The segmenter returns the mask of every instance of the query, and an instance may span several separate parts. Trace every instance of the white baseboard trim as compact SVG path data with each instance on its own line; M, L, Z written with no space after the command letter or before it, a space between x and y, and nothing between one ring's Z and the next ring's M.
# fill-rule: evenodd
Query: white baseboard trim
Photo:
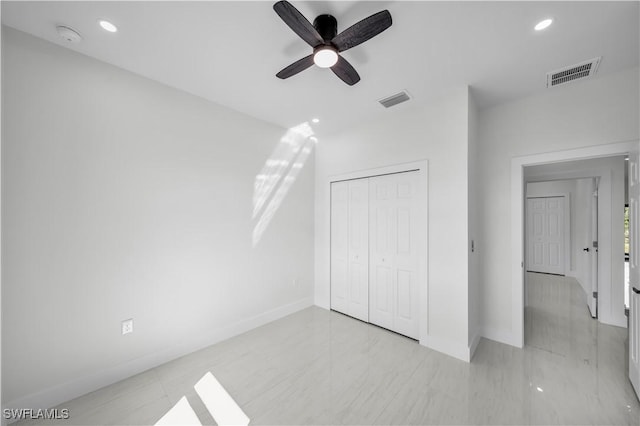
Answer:
M472 360L476 350L480 341L481 336L480 333L476 333L473 337L469 346L469 359Z
M420 344L434 350L469 363L471 358L470 347L465 344L460 344L453 341L432 336L427 336L426 338L420 340Z
M500 330L487 327L483 327L481 330L481 336L490 340L501 343L520 348L523 346L518 342L517 342L513 335L511 331L504 330Z
M324 309L326 310L330 310L330 304L322 302L320 299L316 297L314 301L314 305Z
M314 306L322 309L327 311L331 311L330 307L328 306L324 306L324 304L322 304L314 303Z
M609 318L601 318L600 317L599 322L606 325L619 327L622 328L627 328L627 324L626 317L622 317L624 318L617 318L613 319Z
M301 310L313 305L313 297L308 297L249 318L221 327L206 336L177 344L155 353L117 365L87 376L81 377L59 385L8 402L1 408L25 408L42 409L51 408L65 402L132 376L198 350L243 333Z
M570 277L574 277L577 281L579 277L578 276L577 271L570 270L565 273L565 276Z

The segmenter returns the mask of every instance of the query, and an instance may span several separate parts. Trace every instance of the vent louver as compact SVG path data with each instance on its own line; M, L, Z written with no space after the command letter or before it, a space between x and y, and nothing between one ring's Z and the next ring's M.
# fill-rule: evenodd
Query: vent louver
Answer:
M587 61L558 70L547 73L547 88L553 87L562 84L581 79L587 78L595 74L601 60L601 56Z
M400 103L405 102L411 99L409 95L406 91L402 91L398 93L390 96L383 99L378 100L379 103L386 108L396 105Z

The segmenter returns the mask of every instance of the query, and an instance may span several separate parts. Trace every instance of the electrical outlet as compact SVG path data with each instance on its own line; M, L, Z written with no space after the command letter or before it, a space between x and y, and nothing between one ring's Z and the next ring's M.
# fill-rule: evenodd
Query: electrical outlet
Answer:
M133 319L129 319L122 321L121 326L122 331L122 335L128 334L133 332Z

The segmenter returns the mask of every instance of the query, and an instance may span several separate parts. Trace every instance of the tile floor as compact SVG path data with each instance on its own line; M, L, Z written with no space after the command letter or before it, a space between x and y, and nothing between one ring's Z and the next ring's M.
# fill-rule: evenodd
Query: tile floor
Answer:
M471 364L465 363L420 346L414 341L336 313L313 307L63 404L58 408L69 408L71 418L57 424L72 425L154 424L184 395L204 424L215 424L192 387L207 371L211 371L248 415L252 424L579 424L640 425L640 406L626 376L626 330L599 324L590 318L578 283L572 279L539 274L528 274L528 305L525 314L527 347L520 349L482 339ZM46 424L22 421L16 425Z

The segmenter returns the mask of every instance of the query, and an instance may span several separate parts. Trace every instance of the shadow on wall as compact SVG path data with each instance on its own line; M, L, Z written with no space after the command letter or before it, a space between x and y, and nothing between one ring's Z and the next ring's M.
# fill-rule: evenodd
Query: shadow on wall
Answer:
M255 249L264 232L300 173L318 140L309 124L306 122L289 129L281 139L255 179L253 201L253 212L252 217L256 222L253 230L252 245Z

